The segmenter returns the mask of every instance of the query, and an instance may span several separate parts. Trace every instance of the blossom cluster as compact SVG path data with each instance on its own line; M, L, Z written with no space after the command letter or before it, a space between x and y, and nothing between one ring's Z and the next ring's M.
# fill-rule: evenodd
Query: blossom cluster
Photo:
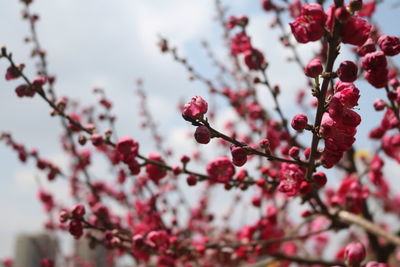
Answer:
M37 62L37 75L33 79L26 73L24 63L16 63L9 49L2 46L0 59L8 64L4 71L4 78L11 83L22 80L14 87L17 97L41 99L49 106L51 115L62 122L61 149L68 159L68 166L57 164L34 149L16 141L11 133L0 133L0 141L12 149L22 163L33 162L38 171L46 173L45 185L38 180L38 199L48 216L44 224L48 233L64 232L77 242L86 239L90 248L104 247L112 265L118 265L119 258L131 258L138 266L232 266L272 264L282 266L347 266L380 267L400 265L398 224L389 224L386 217L400 217L400 194L391 184L387 162L400 163L400 91L399 72L394 58L400 53L400 38L383 33L373 18L379 1L364 2L360 0L304 3L300 0L286 1L261 0L260 8L273 18L269 26L280 32L278 43L292 52L287 64L297 64L300 68L299 91L296 102L300 111L281 103L281 93L290 90L275 77L261 45L256 47L249 25L255 21L245 15L232 15L220 0L216 0L216 12L223 31L228 60L223 60L205 43L207 54L219 72L216 78L208 78L163 37L158 44L163 54L169 54L189 72L189 79L202 83L208 91L207 97L200 92L178 108L184 121L189 124L188 136L194 144L192 153L183 154L174 147L167 149L162 141L165 137L158 132L159 123L151 117L154 111L147 104L145 91L139 89L141 129L150 131L156 147L151 153L141 140L141 133L131 137L117 134L115 105L102 88L94 87L93 94L98 97L94 106L86 107L68 96L57 96L55 76L49 74L46 51L40 45L36 29L39 16L31 11L32 0L23 0L23 19L29 23L32 34L24 39L33 46L32 56ZM361 98L367 102L370 86L385 89L375 91L384 95L369 105L377 112L384 111L378 126L370 131L368 137L377 144L369 154L361 150L356 139L363 135L359 125L368 126L368 116L358 104ZM47 183L66 182L73 204L64 204L56 193L47 188ZM307 47L310 42L319 43L308 63L303 62L297 42ZM215 118L221 114L220 106L228 106L235 116L220 123ZM58 263L44 256L39 263L44 267L54 267ZM355 57L337 61L339 53L347 48ZM14 261L7 257L1 264L11 267ZM326 260L323 255L334 250L330 245L339 248ZM336 236L338 230L345 233L340 243ZM101 173L97 169L99 157L103 166ZM284 77L292 78L292 74L283 69ZM295 113L288 121L288 112ZM74 254L64 258L75 259ZM369 83L358 84L363 79ZM72 264L81 265L77 259Z
M325 141L325 146L322 154L321 159L325 167L330 168L334 166L342 157L344 152L350 149L355 141L356 127L361 123L361 117L356 112L352 110L357 104L359 97L359 89L353 84L339 81L335 86L335 92L330 101L328 108L328 112L324 113L321 124L320 132Z

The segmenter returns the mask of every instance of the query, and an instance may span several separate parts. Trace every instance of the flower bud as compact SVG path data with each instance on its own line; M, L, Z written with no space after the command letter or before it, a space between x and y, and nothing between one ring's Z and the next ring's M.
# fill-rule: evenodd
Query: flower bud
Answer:
M75 206L72 211L72 216L76 219L82 219L85 214L85 207L81 204L79 204Z
M173 166L172 169L173 174L175 175L179 175L182 171L182 169L178 166Z
M358 264L362 262L366 256L366 252L365 248L363 244L359 242L353 242L349 244L348 244L345 249L345 257L346 261L350 264Z
M47 78L45 77L39 76L41 77L36 77L32 82L32 87L35 89L39 89L47 82Z
M61 223L63 223L67 222L70 216L71 215L67 212L69 211L63 210L61 211L60 211L59 215L59 219Z
M305 149L303 153L306 159L309 159L311 152L311 148L309 147Z
M298 114L294 116L291 123L292 128L296 130L296 131L300 131L304 129L307 126L308 120L307 116L303 114Z
M129 137L123 137L119 139L116 145L116 151L122 155L126 157L133 156L131 157L136 157L138 153L139 145L136 141Z
M311 193L312 188L310 184L308 182L304 181L303 180L300 184L300 186L299 190L301 194L305 195L309 193L310 191Z
M259 143L260 147L265 149L268 150L269 150L270 144L269 140L267 139L262 139Z
M388 77L387 79L388 71L388 70L384 68L374 72L365 72L364 77L370 84L376 88L382 88L386 86L388 82Z
M220 157L213 160L207 164L206 169L208 176L217 182L224 183L229 182L232 178L235 173L235 169L231 161L225 156L224 157Z
M208 144L210 141L210 132L208 128L206 126L202 125L198 127L197 126L196 132L195 130L194 136L197 142L201 144Z
M364 44L367 40L371 31L372 27L368 22L361 18L357 16L351 16L347 23L343 24L341 28L340 35L342 39L342 42L345 43L351 44L356 46L360 46Z
M369 53L375 52L376 50L375 43L373 39L372 38L368 38L366 42L363 45L358 47L357 50L358 55L363 56L364 56Z
M290 157L295 159L299 157L300 149L298 147L294 146L290 148L289 152L288 152Z
M340 7L335 10L335 16L341 23L345 23L350 19L351 15L346 8L347 7Z
M232 161L233 164L239 167L244 165L247 161L247 152L244 148L240 147L231 147Z
M313 175L313 179L314 183L320 187L323 187L327 182L327 178L325 174L325 173L322 172L318 172Z
M5 78L7 81L19 78L21 76L20 71L23 67L25 65L21 64L20 65L14 66L12 66L8 67L6 73Z
M399 38L394 36L382 35L378 40L378 45L382 51L383 51L386 56L394 56L400 53L400 40Z
M83 226L81 222L77 220L72 220L69 225L69 230L70 234L74 236L76 238L74 239L79 239L83 234Z
M384 53L381 51L377 51L375 52L369 53L364 56L361 61L361 65L364 70L367 71L376 71L380 69L388 67L387 66L387 60Z
M374 0L371 0L367 2L365 0L363 3L361 10L359 10L358 15L359 16L364 17L368 17L370 18L372 16L376 9L376 4Z
M87 138L83 135L79 135L78 138L78 143L83 146L84 145L86 144Z
M257 49L251 48L244 52L244 59L245 63L250 70L259 70L265 67L266 63L263 53Z
M188 185L191 186L195 186L197 183L197 179L195 175L191 174L187 177L187 179L186 180Z
M101 146L103 143L103 138L100 134L96 133L91 136L91 141L93 145L97 147L97 146Z
M255 207L260 207L261 205L261 198L258 196L253 196L251 202L252 200L252 205Z
M376 99L373 104L374 108L376 111L380 111L384 109L386 105L384 101L381 99Z
M207 112L208 108L208 103L203 99L199 96L198 96L191 98L191 101L184 105L182 115L194 119L200 118Z
M339 78L342 82L354 82L357 78L358 67L357 66L354 62L350 61L345 61L341 63L337 71L337 74Z
M301 15L296 17L295 21L289 23L292 32L296 40L300 43L306 43L312 41L316 41L323 37L324 33L324 29L326 20L326 15L324 11L322 6L318 4L306 4L301 7Z
M135 234L137 235L134 235L132 239L132 243L134 248L139 249L145 245L144 239L143 235L139 234Z
M263 178L259 178L256 182L257 186L260 186L258 187L263 188L265 186L266 180Z
M164 167L154 164L151 163L146 165L146 172L150 179L156 184L158 184L159 181L167 175L167 169L164 168ZM165 164L164 160L162 158L159 154L154 153L150 153L148 157L150 160L161 163L161 164Z
M29 97L33 97L35 94L35 90L30 86L26 84L23 84L16 87L15 91L18 97L25 97L23 96Z
M190 161L190 157L186 155L182 155L180 158L180 161L184 164L189 162Z
M247 16L243 15L240 15L236 17L236 24L242 27L246 27L248 25L249 19Z
M262 6L265 11L269 11L273 9L274 7L274 5L271 0L261 0L261 2Z
M304 70L305 75L311 78L315 78L320 74L322 73L323 69L322 63L321 62L319 58L315 58L309 62L306 66Z
M302 212L301 215L303 217L307 217L311 215L311 212L307 210L306 210Z

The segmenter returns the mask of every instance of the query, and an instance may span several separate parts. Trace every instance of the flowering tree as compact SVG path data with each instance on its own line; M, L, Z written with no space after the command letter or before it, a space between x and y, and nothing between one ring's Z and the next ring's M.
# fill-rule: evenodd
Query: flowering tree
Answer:
M117 264L119 258L128 255L138 266L263 266L269 264L284 266L295 264L303 266L400 266L399 216L400 192L390 186L389 179L398 177L384 177L383 170L386 161L400 162L400 85L394 57L400 53L400 38L383 34L372 18L379 1L364 2L360 0L308 3L271 0L262 0L260 7L275 17L272 26L282 30L280 44L291 50L294 62L300 66L307 89L299 91L296 102L301 113L289 119L279 101L280 87L271 83L268 71L270 64L259 47L254 47L247 29L250 19L244 15L230 15L220 1L216 0L217 17L224 31L224 40L230 56L221 62L208 45L204 44L210 58L221 74L215 79L210 79L200 73L164 38L160 38L159 45L162 53L169 54L189 72L191 79L201 81L209 90L208 99L224 98L235 111L238 119L227 122L223 130L215 128L215 105L204 96L195 96L181 107L181 117L193 126L194 140L203 147L215 142L225 155L206 160L197 153L192 156L182 155L179 162L170 162L171 151L166 148L147 104L141 81L137 83L137 95L141 100L140 111L144 121L143 127L150 129L158 152L146 153L141 149L139 137L129 136L118 138L112 104L104 90L96 88L93 92L101 97L97 108L81 108L72 98L57 96L55 78L47 68L47 58L36 33L38 15L30 12L31 0L23 0L23 17L30 25L31 35L25 40L33 45L32 56L38 62L37 77L27 77L23 63L15 62L9 48L2 46L0 59L8 64L4 79L21 81L14 91L19 98L40 98L62 125L62 149L72 162L70 169L63 169L36 150L15 140L10 132L2 132L0 140L16 152L21 162L34 161L38 169L46 173L48 181L67 183L76 206L61 204L53 193L41 187L37 195L50 219L44 224L50 232L66 232L76 239L87 238L91 247L103 246L110 251L110 265ZM357 82L366 80L370 87L380 89L382 97L371 103L376 111L384 111L380 122L372 122L369 137L378 146L371 156L357 152L355 148L357 128L362 121L369 121L357 108L360 92ZM239 194L232 198L231 207L219 222L210 210L215 204L209 196L216 187ZM241 225L230 218L247 192L252 195L251 204L260 214L249 224ZM109 175L115 178L113 183L97 178L92 170L94 154L103 156L110 167ZM308 63L302 61L296 43L308 44L312 42L320 43L318 51ZM186 186L197 187L201 197L194 207L186 200L185 189L178 181L186 178ZM275 106L266 108L258 92L267 89ZM352 50L351 58L338 63L339 52L347 48ZM59 259L59 266L80 260L74 256ZM54 260L44 258L41 266L54 266ZM329 186L332 179L341 180L338 187ZM12 266L12 260L5 259L3 265ZM340 240L334 236L339 232L345 235ZM390 215L397 224L388 225ZM306 104L307 97L312 98L312 105ZM171 201L171 196L178 196L178 202ZM378 217L375 210L384 215Z

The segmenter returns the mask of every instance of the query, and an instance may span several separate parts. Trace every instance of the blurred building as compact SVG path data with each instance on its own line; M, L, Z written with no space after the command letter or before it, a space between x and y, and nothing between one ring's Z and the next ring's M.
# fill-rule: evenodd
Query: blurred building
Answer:
M74 242L74 249L72 257L62 258L59 252L59 245L57 239L45 233L33 234L28 234L24 233L17 236L14 257L14 263L13 267L41 267L41 261L44 259L54 260L55 266L59 266L78 267L113 267L110 251L99 245L92 249L89 245L88 239L82 238ZM60 257L57 264L57 256Z
M77 262L76 267L82 267L87 266L86 263L91 263L93 267L112 267L112 264L109 263L108 258L109 253L103 246L99 245L97 245L94 249L90 249L88 239L84 238L81 238L81 239L75 242L75 254L78 258Z
M21 234L17 236L16 242L14 262L14 267L40 267L41 260L46 258L51 260L55 260L58 248L58 243L55 238L51 237L47 234L42 233L40 234Z

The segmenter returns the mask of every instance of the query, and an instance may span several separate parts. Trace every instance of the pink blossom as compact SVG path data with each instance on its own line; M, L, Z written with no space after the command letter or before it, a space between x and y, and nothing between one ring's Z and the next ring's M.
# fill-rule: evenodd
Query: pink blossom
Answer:
M362 45L357 48L357 52L360 56L364 56L369 53L375 52L376 50L375 43L373 39L372 38L368 38L366 42Z
M250 39L245 32L241 32L239 33L238 33L231 38L231 41L230 46L232 55L237 55L245 52L246 51L251 49L251 44Z
M349 244L348 244L345 249L345 257L349 264L358 264L362 262L366 256L366 252L365 248L363 244L359 242L353 242Z
M210 141L210 132L206 126L202 125L198 127L197 126L194 136L197 142L201 144L208 144Z
M129 162L130 158L135 158L138 154L139 147L139 143L129 137L123 137L118 140L118 141L115 148L116 150L121 156L123 160Z
M72 210L72 216L76 219L82 219L85 214L85 207L81 204L77 204Z
M272 2L271 0L261 0L261 2L262 6L265 11L269 11L275 8L275 6Z
M233 164L239 167L244 165L247 161L247 153L245 149L241 147L237 147L233 146L231 148L232 160Z
M32 86L34 89L38 89L42 88L43 85L47 82L47 78L42 76L38 76L40 77L36 77L32 82Z
M378 70L387 67L387 60L383 51L377 51L375 52L369 53L367 54L362 58L361 65L364 70L369 72Z
M307 4L302 6L301 11L301 15L297 17L294 22L289 23L293 34L296 39L299 43L306 43L312 41L316 41L323 37L324 31L324 27L326 19L326 16L321 5L317 4Z
M379 37L378 42L377 42L380 48L384 53L387 56L394 56L400 53L400 40L399 38L394 36L383 35Z
M320 187L323 187L327 182L327 178L325 174L326 173L320 172L316 172L318 173L313 174L312 179L313 177L313 182Z
M206 169L208 174L211 178L217 182L225 183L226 182L230 181L233 176L235 172L234 166L233 166L231 161L228 159L229 158L225 156L215 159L207 164Z
M157 185L159 181L167 175L167 172L165 168L156 164L148 163L146 166L146 172L152 181L153 180ZM151 153L148 158L153 161L159 162L164 164L165 163L161 156L155 153Z
M322 73L323 69L323 67L320 59L318 58L314 58L307 64L304 70L305 75L311 78L315 78L320 74Z
M6 71L5 78L7 81L19 78L21 75L19 70L23 68L23 65L21 64L17 66L12 66L8 67Z
M400 163L400 134L396 134L398 135L389 136L391 135L386 135L382 137L382 147L385 153L390 157L394 159L398 162Z
M357 66L354 62L350 61L345 61L341 63L337 71L337 74L339 78L342 82L354 82L357 78L358 67Z
M246 50L244 53L244 61L247 66L250 70L261 70L264 66L266 62L264 56L262 52L254 48L253 48Z
M371 17L372 15L375 11L375 1L373 0L372 1L366 2L363 3L362 8L363 9L359 10L358 15L362 17Z
M284 193L288 196L293 196L295 195L299 192L301 183L304 179L304 172L299 165L295 164L293 164L283 163L281 169L279 173L279 177L280 183L278 189L280 192Z
M76 220L71 220L71 221L69 225L69 229L68 229L71 235L73 235L75 239L80 239L80 238L83 234L83 226L81 222L82 221Z
M208 109L208 105L206 101L199 96L196 96L192 98L191 101L184 105L182 114L190 118L196 119L201 117L206 113Z
M368 22L361 18L357 16L352 16L349 20L348 22L343 25L342 24L340 35L342 39L342 42L358 46L360 46L364 44L368 38L372 27L371 26Z
M291 124L292 128L296 130L296 131L300 131L304 129L307 126L308 120L307 116L304 114L296 114L293 118L291 122Z

